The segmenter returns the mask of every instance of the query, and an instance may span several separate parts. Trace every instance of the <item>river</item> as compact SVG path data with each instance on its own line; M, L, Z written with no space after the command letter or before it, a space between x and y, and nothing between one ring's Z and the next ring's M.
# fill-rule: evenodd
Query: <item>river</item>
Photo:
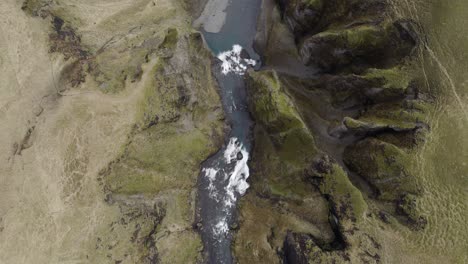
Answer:
M252 134L253 122L248 112L244 74L249 67L260 67L259 55L253 50L253 43L256 32L257 17L259 13L261 0L238 0L234 1L220 0L213 0L208 2L200 19L194 23L199 23L206 42L212 53L218 57L218 62L214 69L214 74L220 88L220 92L226 120L230 127L229 137L224 147L203 163L199 180L198 203L198 215L201 225L200 229L204 245L205 259L208 263L222 263L228 264L233 262L231 251L232 234L230 230L235 226L237 205L238 199L245 193L249 186L247 179L249 175L248 161L252 146Z

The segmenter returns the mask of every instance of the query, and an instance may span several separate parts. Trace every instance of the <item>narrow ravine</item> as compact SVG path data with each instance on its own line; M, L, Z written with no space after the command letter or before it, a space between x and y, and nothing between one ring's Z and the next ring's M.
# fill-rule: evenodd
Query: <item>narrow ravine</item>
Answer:
M257 17L260 10L261 0L253 0L219 1L213 0L208 2L201 16L195 23L201 30L207 44L215 56L219 59L217 64L214 68L214 74L219 85L226 121L230 127L228 139L223 148L203 163L199 179L198 200L198 219L201 224L200 230L204 246L206 263L232 263L231 245L232 239L231 228L235 224L237 204L240 197L244 195L249 186L247 182L249 175L248 161L252 146L252 134L253 122L248 112L244 74L248 68L260 65L259 57L253 49L253 43L256 32Z

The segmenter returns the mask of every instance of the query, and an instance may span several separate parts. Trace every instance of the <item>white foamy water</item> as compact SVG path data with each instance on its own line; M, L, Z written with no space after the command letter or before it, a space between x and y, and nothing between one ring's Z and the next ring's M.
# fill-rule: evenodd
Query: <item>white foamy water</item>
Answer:
M227 234L229 231L229 227L226 218L222 218L214 227L214 231L213 233L217 236L221 236Z
M216 181L216 176L219 171L219 170L212 168L204 168L203 171L208 179L209 180L209 184L207 188L210 194L211 195L209 196L218 201L218 193L214 184L215 179Z
M243 196L249 187L247 180L249 176L248 160L249 154L244 146L237 138L233 137L229 141L223 154L225 164L221 163L221 168L204 168L203 172L209 183L206 188L208 191L211 198L220 203L222 211L226 212L226 215L217 222L213 227L213 234L219 237L229 234L228 220L232 207L235 206L237 199L241 196ZM234 164L234 167L230 166L226 166L227 165Z
M232 50L223 52L218 55L218 59L222 60L222 73L226 75L229 73L234 73L239 75L243 75L248 68L248 66L255 66L257 61L250 59L241 58L241 53L243 49L239 44L234 44Z
M241 150L242 145L240 143L237 139L238 138L231 138L229 142L225 152L224 151L224 156L226 163L230 164L231 163L235 160L237 160L237 155Z
M229 182L225 189L227 196L225 200L225 205L230 207L234 205L237 199L236 193L241 196L245 194L250 185L246 182L249 176L249 172L248 163L249 154L243 145L235 138L231 138L230 143L227 148L225 154L225 158L230 164L234 160L236 160L236 164L233 171L229 174Z

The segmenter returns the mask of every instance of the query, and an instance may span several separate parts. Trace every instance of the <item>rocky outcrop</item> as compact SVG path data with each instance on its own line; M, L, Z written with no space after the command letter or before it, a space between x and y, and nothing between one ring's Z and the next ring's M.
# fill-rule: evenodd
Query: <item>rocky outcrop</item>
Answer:
M335 161L331 160L327 155L314 161L314 162L309 170L308 177L311 182L318 187L322 195L324 195L330 203L330 211L332 220L338 229L339 236L343 241L340 242L345 243L341 246L343 247L353 243L347 239L357 230L356 225L362 220L367 210L367 205L361 193L350 181L345 171Z
M349 131L364 134L378 133L386 131L401 132L427 128L425 121L425 116L427 105L423 102L415 100L406 100L401 102L391 103L385 103L374 105L365 110L355 118L348 117L344 118L343 123Z
M277 8L266 9L270 13L262 15L257 41L267 68L274 69L249 73L250 108L256 122L255 145L252 163L255 176L252 181L252 190L247 199L250 203L261 199L265 205L270 201L280 202L279 208L289 210L293 198L304 201L303 190L321 195L325 200L327 210L321 211L327 218L326 225L333 235L328 237L313 231L301 231L290 222L282 223L281 230L285 230L284 225L291 227L287 231L273 232L276 241L279 235L283 238L281 247L276 243L271 244L271 251L263 246L258 258L248 258L242 253L243 245L255 245L268 234L257 231L258 240L248 235L252 227L243 223L263 219L243 202L241 207L241 224L236 239L237 256L245 263L258 261L261 257L276 262L281 259L286 263L380 263L382 246L376 233L363 224L374 221L381 207L401 223L414 229L423 229L426 221L418 208L418 198L422 193L421 184L412 172L414 163L413 153L425 140L425 135L429 128L425 119L431 105L423 91L415 53L419 43L418 27L414 21L396 17L387 1L327 1L279 0ZM296 66L294 60L301 60L309 70ZM291 31L281 39L277 37L286 27ZM280 10L283 25L276 19L275 10ZM284 57L282 66L277 54ZM290 33L296 52L291 47ZM317 223L313 218L306 218L311 223ZM286 214L280 211L276 218ZM277 48L278 54L273 51L273 45Z
M311 86L329 92L333 106L348 112L341 122L346 134L335 133L341 129L333 129L333 135L343 137L350 134L360 137L374 137L360 140L348 146L344 152L344 161L349 169L363 178L379 191L381 200L386 197L395 202L408 193L418 193L414 177L410 173L411 162L407 155L408 150L424 141L424 133L428 128L424 119L430 106L421 94L418 68L411 57L419 42L418 28L415 22L407 19L394 18L389 5L386 1L362 1L346 2L332 1L325 3L318 1L280 1L284 18L295 35L300 55L306 65L316 67L322 72L328 73L312 81ZM308 19L315 21L314 26L306 27Z
M379 198L384 199L395 200L403 193L419 193L415 185L415 180L409 171L410 167L410 157L403 151L394 145L379 140L374 138L367 138L349 146L345 149L344 158L345 163L354 171L364 178L373 186L377 189Z
M322 71L329 72L338 72L350 67L352 71L358 72L367 67L388 67L394 65L402 58L410 54L417 42L412 38L408 39L405 37L414 34L406 31L407 27L401 24L410 22L397 21L387 24L383 23L375 25L373 24L364 24L351 27L335 28L329 29L302 40L300 47L300 54L305 64L318 66Z
M267 132L272 143L275 147L282 160L303 163L307 163L307 156L312 156L315 150L314 140L297 111L292 101L286 93L275 71L265 71L260 73L252 72L249 77L250 81L249 98L251 107L251 111L257 123L263 127Z
M249 72L248 81L249 106L256 125L254 130L255 148L252 154L254 158L250 164L252 171L256 177L252 179L252 186L248 193L240 202L239 229L235 237L234 249L236 260L240 263L280 262L284 239L289 230L302 233L308 230L325 243L331 243L335 236L332 229L328 223L328 204L312 184L308 184L304 176L304 171L309 165L317 153L313 137L296 108L295 102L288 93L283 82L279 78L275 71Z
M321 77L316 85L324 87L330 94L332 98L332 103L335 107L340 108L362 107L369 105L374 105L378 103L392 101L401 100L408 97L416 98L415 83L415 75L412 71L411 67L407 66L397 66L387 69L380 69L372 68L368 69L361 74L325 75Z
M418 40L416 35L414 23L408 20L388 20L387 16L392 15L387 1L375 1L361 0L357 1L287 0L280 0L279 4L282 10L283 18L295 35L298 43L301 56L307 65L318 65L323 71L336 71L348 66L357 67L365 65L385 65L396 62L412 51Z

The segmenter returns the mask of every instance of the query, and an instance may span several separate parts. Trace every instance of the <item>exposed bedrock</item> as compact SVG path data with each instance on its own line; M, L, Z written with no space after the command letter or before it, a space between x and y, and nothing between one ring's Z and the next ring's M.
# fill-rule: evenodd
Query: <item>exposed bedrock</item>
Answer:
M397 199L400 193L417 193L418 191L415 185L414 179L408 169L409 165L409 158L407 154L396 146L377 139L370 137L351 145L345 149L344 158L345 163L354 171L366 179L371 184L377 188L378 192L379 198L393 200Z
M334 72L343 70L348 67L353 71L359 71L369 66L380 67L388 67L393 64L398 64L399 60L411 53L418 42L417 31L418 27L414 21L407 19L391 19L392 14L387 1L369 1L365 0L345 1L335 0L331 1L313 0L278 0L282 14L283 20L293 32L302 61L307 65L315 66L326 72Z
M408 30L408 25L412 22L404 21L399 21L391 22L385 21L380 23L361 24L354 26L348 26L329 29L304 39L300 43L300 54L305 64L319 67L323 72L335 72L343 70L348 66L352 72L359 72L368 67L388 67L397 64L400 59L410 54L416 44L416 40L411 37L414 34Z
M277 72L270 70L250 72L248 77L250 108L256 122L255 133L255 145L251 167L256 176L252 181L252 189L241 202L238 231L235 237L234 253L239 263L267 262L280 263L328 263L320 261L345 261L351 259L362 262L370 257L363 252L371 252L374 258L378 243L369 243L375 239L360 230L360 226L367 217L368 205L359 189L353 185L346 171L332 158L319 149L315 141L320 138L304 119L302 109L295 96L291 95L292 89L286 78L279 77Z
M343 123L349 131L360 133L375 133L388 131L401 132L409 131L426 128L427 126L424 122L426 105L419 101L411 100L392 103L384 103L372 106L367 109L362 111L356 118L346 117L344 118Z
M249 73L249 102L252 115L256 122L254 150L252 164L253 173L251 190L241 204L239 229L235 241L235 254L240 263L264 262L285 263L378 263L383 262L382 241L377 232L368 228L369 222L382 221L382 212L396 221L384 221L416 230L423 229L427 221L418 208L418 199L423 193L421 183L414 175L415 153L424 142L428 131L427 118L431 105L419 67L420 31L416 21L395 16L388 1L365 1L278 0L274 2L266 0L259 24L256 45L265 61L264 70ZM298 208L306 212L312 212L308 204L311 198L322 209L306 216L293 209ZM275 218L281 223L268 221L265 228L252 224ZM275 212L270 214L265 210L255 210L260 206ZM243 251L253 251L255 256L247 255Z
M329 222L329 213L328 203L317 188L304 177L304 171L313 160L317 152L313 136L298 112L292 100L275 71L250 72L248 79L248 89L250 110L257 124L254 131L255 143L251 168L256 177L252 179L252 186L248 194L240 201L239 228L235 236L234 253L239 263L281 263L284 239L289 231L294 232L311 234L324 244L330 244L334 241L336 236Z
M332 106L338 109L361 109L381 103L394 102L398 102L407 99L415 99L420 96L418 87L421 85L417 79L417 72L413 69L414 65L399 65L394 67L381 69L377 68L369 68L358 74L350 73L336 74L323 74L314 79L308 80L307 82L309 86L327 91L330 95L330 102Z
M362 23L368 21L377 21L382 20L382 14L387 12L387 6L384 1L380 0L375 1L369 0L352 0L348 1L336 0L327 1L321 0L277 0L281 9L284 21L299 38L305 35L308 35L323 31L327 28L342 24L348 25Z

